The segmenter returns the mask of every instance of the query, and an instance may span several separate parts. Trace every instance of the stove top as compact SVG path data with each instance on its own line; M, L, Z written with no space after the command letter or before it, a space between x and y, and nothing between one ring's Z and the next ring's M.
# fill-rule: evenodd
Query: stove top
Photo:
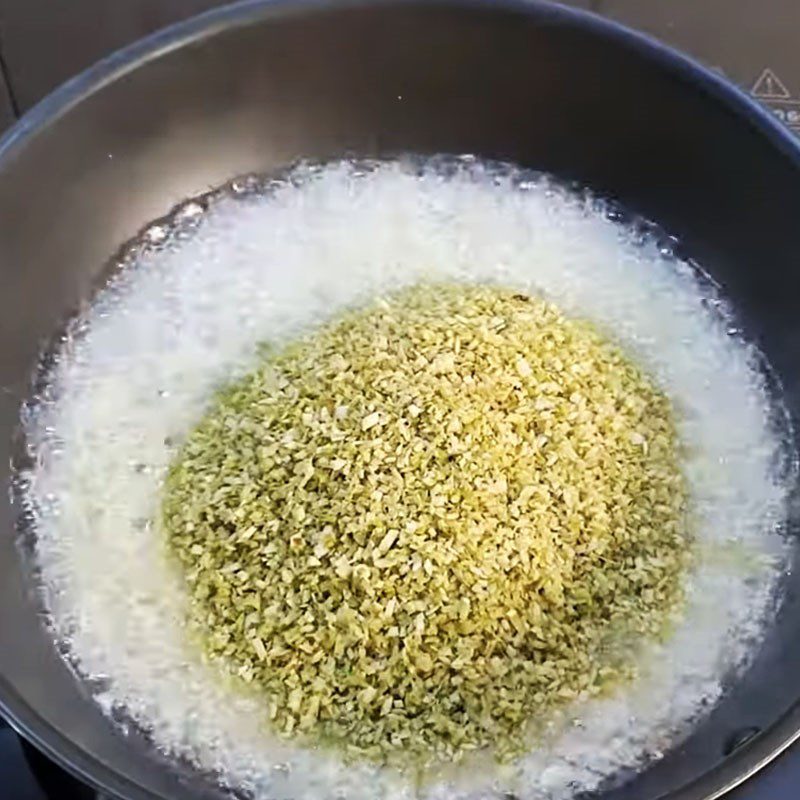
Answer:
M800 135L800 4L795 0L650 0L595 0L586 4L594 10L630 26L647 32L682 50L721 73L750 92L752 96L764 104L795 133Z
M796 0L561 0L567 4L591 10L648 33L684 51L733 80L772 111L793 133L800 135L800 1ZM160 27L223 3L219 0L129 0L125 3L111 3L106 0L80 0L73 3L54 3L50 0L0 0L0 129L66 79L108 53ZM0 718L0 795L11 800L100 800L96 794L54 765L29 745L22 743ZM796 800L800 794L800 744L726 798L730 800Z
M0 795L9 800L102 800L94 791L63 771L32 746L20 738L0 719Z

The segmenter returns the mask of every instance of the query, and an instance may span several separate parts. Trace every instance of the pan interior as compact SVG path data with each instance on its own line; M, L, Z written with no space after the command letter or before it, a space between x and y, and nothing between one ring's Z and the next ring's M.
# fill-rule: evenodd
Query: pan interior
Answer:
M327 796L323 783L349 795L405 785L401 776L365 763L343 765L335 755L293 747L264 733L260 699L227 692L187 648L182 631L185 597L161 557L157 505L159 486L171 457L216 390L251 364L259 346L279 344L338 309L421 280L497 283L550 298L569 313L592 320L647 367L675 404L698 537L696 566L687 584L687 614L671 637L640 654L641 680L630 690L570 708L529 755L498 770L474 759L425 788L433 796L445 786L452 796L473 796L479 773L488 792L494 784L523 797L566 798L622 778L679 741L722 691L725 679L746 665L776 604L776 584L786 567L787 547L781 535L786 494L796 464L785 409L769 384L764 358L742 338L731 313L702 272L675 258L659 231L590 196L569 191L544 176L468 157L302 166L279 180L238 179L222 191L183 204L170 219L152 224L128 250L127 262L89 309L71 325L50 367L49 383L28 410L27 431L34 468L25 475L45 598L56 632L85 678L104 681L99 703L143 727L167 755L186 758L233 786L252 786L260 795Z

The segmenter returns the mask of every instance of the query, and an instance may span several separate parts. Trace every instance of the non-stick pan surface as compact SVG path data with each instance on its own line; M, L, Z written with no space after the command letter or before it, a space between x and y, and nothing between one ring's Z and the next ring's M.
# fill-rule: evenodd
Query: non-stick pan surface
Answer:
M0 463L8 465L19 408L42 347L85 297L118 246L182 199L205 191L240 173L278 169L300 158L450 152L512 161L579 182L656 222L679 240L682 254L704 264L734 304L749 336L759 344L778 374L795 423L800 415L800 149L776 121L720 78L650 40L590 15L550 5L503 0L388 2L247 2L221 9L148 38L103 62L58 90L23 118L0 142ZM123 735L102 716L59 655L41 621L31 577L18 557L14 531L17 512L5 495L0 502L0 707L17 729L69 769L112 796L136 799L221 797L220 789L186 767L157 760L140 734ZM800 572L788 577L783 608L755 664L687 741L627 786L607 791L605 800L706 800L740 781L792 742L800 730ZM737 748L756 729L761 733Z

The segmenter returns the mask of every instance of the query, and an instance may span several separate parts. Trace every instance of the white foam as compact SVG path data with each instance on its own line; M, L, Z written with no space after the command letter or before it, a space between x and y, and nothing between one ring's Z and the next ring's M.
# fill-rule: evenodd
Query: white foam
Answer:
M390 164L363 173L344 163L296 175L297 180L257 198L221 200L207 214L195 235L142 257L99 296L57 358L50 393L31 412L26 424L36 465L28 477L46 598L57 635L69 643L83 675L104 678L109 686L99 700L108 709L119 706L150 731L159 747L219 773L224 782L252 790L258 798L412 798L415 789L403 776L368 765L343 766L336 756L275 741L261 726L258 700L232 695L185 645L182 629L184 594L180 581L165 565L161 543L149 522L157 512L161 478L181 436L200 418L213 389L251 366L258 341L279 340L382 291L423 280L491 281L545 294L567 312L596 321L650 370L681 410L680 435L687 448L686 469L702 544L736 542L765 557L781 554L782 540L773 530L782 517L785 485L773 468L781 446L769 424L769 402L753 350L726 332L726 321L703 303L705 294L692 270L608 219L603 207L541 181L525 181L509 170L504 176L465 160L453 175ZM638 682L610 698L572 709L582 722L554 734L552 742L492 777L470 779L470 787L441 783L424 790L432 797L483 797L502 787L527 798L567 798L659 754L719 692L724 674L747 656L759 636L781 566L773 559L744 572L711 557L701 562L690 578L687 616L669 643L653 649Z

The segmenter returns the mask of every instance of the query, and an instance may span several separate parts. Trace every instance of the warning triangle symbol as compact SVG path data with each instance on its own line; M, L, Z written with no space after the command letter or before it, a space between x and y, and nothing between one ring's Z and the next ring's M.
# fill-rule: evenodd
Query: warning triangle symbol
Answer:
M790 99L790 93L784 84L770 68L765 68L753 86L751 92L753 96L765 99Z

